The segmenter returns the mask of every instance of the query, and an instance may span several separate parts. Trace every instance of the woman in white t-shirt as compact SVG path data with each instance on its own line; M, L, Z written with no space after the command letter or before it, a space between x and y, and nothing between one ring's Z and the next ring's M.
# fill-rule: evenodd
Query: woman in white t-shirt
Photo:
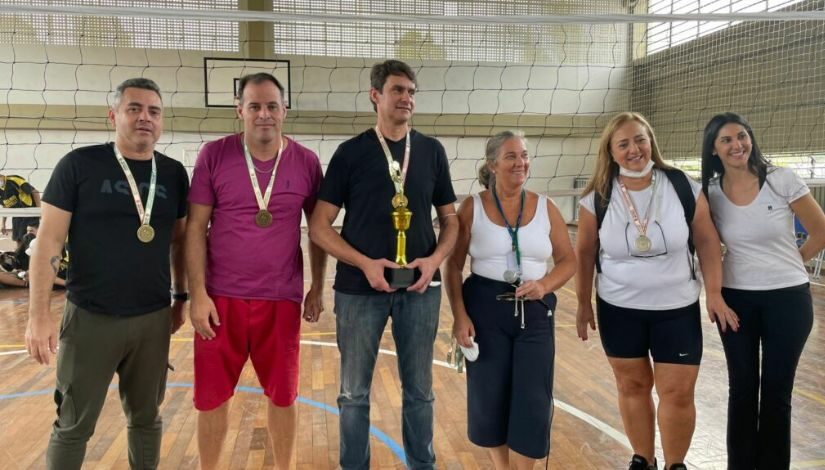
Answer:
M479 180L486 190L463 201L458 212L460 224L458 240L445 268L446 289L454 317L453 334L462 346L471 348L474 339L478 346L478 357L467 364L468 435L472 443L488 449L496 469L532 469L536 459L548 456L552 406L552 395L555 347L553 311L556 303L555 292L574 275L576 264L566 225L558 208L547 197L525 189L530 162L523 134L506 131L489 138L486 147L486 160L479 172ZM462 285L463 269L468 253L471 259L471 274ZM548 272L548 261L551 257L554 264Z
M658 421L667 470L685 469L684 459L690 445L695 423L694 390L702 353L702 336L699 301L700 286L689 243L691 233L704 275L708 311L712 321L719 321L723 328L736 328L736 317L721 298L721 259L719 239L711 221L707 204L698 184L663 162L651 127L640 114L627 112L615 116L605 127L600 141L595 172L583 193L577 236L577 330L582 341L588 338L587 326L595 329L592 295L594 266L598 267L596 300L601 340L617 383L619 407L626 433L634 452L629 470L657 469L654 444L656 412L652 395L654 383L659 397ZM604 220L599 221L597 215L601 211Z
M760 152L751 127L743 117L733 113L724 113L713 117L705 128L702 161L702 184L710 204L713 219L727 250L723 263L723 298L739 316L742 325L737 331L720 331L728 365L729 388L727 438L728 468L732 470L786 469L790 466L791 398L796 367L812 327L813 315L808 275L803 264L825 247L825 216L805 184L791 169L772 167ZM808 240L797 249L794 233L794 214L809 232Z

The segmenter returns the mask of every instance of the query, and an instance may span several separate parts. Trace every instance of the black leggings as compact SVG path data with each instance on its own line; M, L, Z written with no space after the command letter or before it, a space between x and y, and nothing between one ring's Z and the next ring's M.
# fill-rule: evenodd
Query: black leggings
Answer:
M798 286L766 291L751 291L723 288L722 294L728 306L734 310L740 319L740 331L720 333L728 365L729 385L727 440L729 470L752 470L756 469L775 470L788 469L790 464L791 432L791 399L796 368L813 322L813 313L810 289L808 283ZM760 378L760 343L762 351Z

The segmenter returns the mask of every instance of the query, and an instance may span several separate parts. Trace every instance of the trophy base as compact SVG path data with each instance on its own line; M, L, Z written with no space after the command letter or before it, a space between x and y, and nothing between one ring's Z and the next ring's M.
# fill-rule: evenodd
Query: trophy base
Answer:
M391 268L385 268L385 277L389 284L390 288L395 289L406 288L413 284L420 275L420 273L417 269L399 268L395 269Z

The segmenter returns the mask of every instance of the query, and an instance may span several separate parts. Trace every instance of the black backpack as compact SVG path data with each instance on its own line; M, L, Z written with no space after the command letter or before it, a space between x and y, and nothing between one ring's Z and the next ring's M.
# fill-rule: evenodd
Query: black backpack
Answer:
M675 189L683 209L688 230L688 247L690 255L691 265L691 279L696 279L695 268L693 262L695 250L692 233L692 223L695 212L696 204L692 189L687 176L684 172L678 169L672 168L665 169L661 168ZM597 222L597 234L601 228L610 201L610 197L613 187L613 178L611 178L606 189L607 198L602 198L598 191L594 191L594 205ZM601 268L598 252L595 261L597 272L601 274Z

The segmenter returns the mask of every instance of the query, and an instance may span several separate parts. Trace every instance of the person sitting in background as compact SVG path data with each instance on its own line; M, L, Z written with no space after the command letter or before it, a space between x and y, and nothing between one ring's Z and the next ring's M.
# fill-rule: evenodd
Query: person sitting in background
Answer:
M0 285L14 287L28 287L28 279L29 259L36 243L37 231L39 227L39 217L26 227L26 234L21 238L19 247L15 250L0 253ZM65 282L68 266L68 253L64 245L63 255L59 263L58 273L54 283L55 287L65 287Z

